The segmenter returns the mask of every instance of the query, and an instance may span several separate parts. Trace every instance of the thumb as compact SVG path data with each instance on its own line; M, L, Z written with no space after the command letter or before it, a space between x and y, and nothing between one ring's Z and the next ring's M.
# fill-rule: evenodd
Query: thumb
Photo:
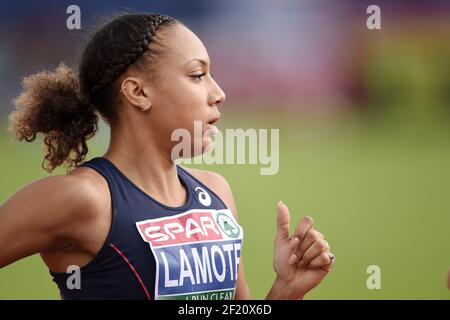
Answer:
M289 236L290 219L290 215L288 207L281 201L280 200L277 206L277 225L276 242L281 241L287 239Z

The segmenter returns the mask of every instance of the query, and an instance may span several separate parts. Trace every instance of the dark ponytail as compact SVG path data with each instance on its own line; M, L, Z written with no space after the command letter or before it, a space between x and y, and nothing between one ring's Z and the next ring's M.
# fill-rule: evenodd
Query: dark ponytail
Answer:
M80 84L73 71L62 63L54 72L43 72L24 78L23 83L24 90L14 102L16 107L9 117L11 130L15 132L16 136L20 141L25 140L30 143L35 140L38 133L42 133L47 151L42 167L49 172L65 162L69 167L74 166L83 161L88 151L86 141L94 135L97 129L98 118L92 106L84 102L80 94Z
M9 115L11 129L19 140L34 141L38 133L43 134L47 152L42 167L50 172L63 163L73 168L82 163L88 153L87 140L93 136L97 130L98 117L97 112L111 125L117 121L117 108L118 78L133 64L138 70L145 68L147 73L154 57L161 53L162 44L156 33L159 28L168 27L181 22L168 16L150 13L151 14L125 14L115 18L95 33L84 51L79 68L79 77L69 68L62 63L54 72L45 71L23 79L23 92L14 102L16 109Z

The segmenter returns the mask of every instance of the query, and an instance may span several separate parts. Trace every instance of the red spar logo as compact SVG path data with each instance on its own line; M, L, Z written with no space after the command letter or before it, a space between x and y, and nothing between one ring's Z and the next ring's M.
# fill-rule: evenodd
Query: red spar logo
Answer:
M211 212L196 212L194 211L171 217L148 220L137 223L138 229L143 239L154 247L176 244L213 240L221 240L223 237L216 222Z

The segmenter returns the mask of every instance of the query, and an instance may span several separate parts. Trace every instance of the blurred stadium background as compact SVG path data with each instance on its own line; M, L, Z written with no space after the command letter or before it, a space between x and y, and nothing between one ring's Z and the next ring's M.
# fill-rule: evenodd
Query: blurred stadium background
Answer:
M261 176L257 165L229 165L199 166L223 174L231 184L246 237L243 253L248 281L255 299L264 298L274 276L272 268L273 238L275 230L275 206L279 199L289 205L294 221L307 213L315 218L318 229L326 235L337 258L336 268L321 285L308 295L306 299L449 299L450 294L445 284L450 261L450 1L303 1L299 0L193 1L46 1L0 2L0 191L0 204L30 181L48 175L41 168L43 152L40 144L17 143L7 129L7 115L12 109L11 100L19 93L21 77L48 68L54 68L61 60L75 67L86 34L99 18L120 9L161 12L181 19L203 40L210 54L214 76L228 94L219 128L280 128L280 170L276 176ZM37 254L0 270L0 299L59 299L59 294L40 258ZM89 158L103 154L107 148L108 128L102 125L99 134L91 141ZM72 4L80 5L82 29L75 31L66 29L66 8ZM381 6L382 30L368 30L366 9L371 3ZM366 285L367 269L371 264L381 267L381 290L369 290ZM17 230L17 237L26 236ZM53 174L64 174L63 169Z

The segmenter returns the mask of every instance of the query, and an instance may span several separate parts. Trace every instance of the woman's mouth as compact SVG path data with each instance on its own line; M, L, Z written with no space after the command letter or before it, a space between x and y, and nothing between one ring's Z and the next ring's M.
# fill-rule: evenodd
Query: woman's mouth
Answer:
M216 117L207 122L207 124L211 125L218 121L220 118L220 116Z

